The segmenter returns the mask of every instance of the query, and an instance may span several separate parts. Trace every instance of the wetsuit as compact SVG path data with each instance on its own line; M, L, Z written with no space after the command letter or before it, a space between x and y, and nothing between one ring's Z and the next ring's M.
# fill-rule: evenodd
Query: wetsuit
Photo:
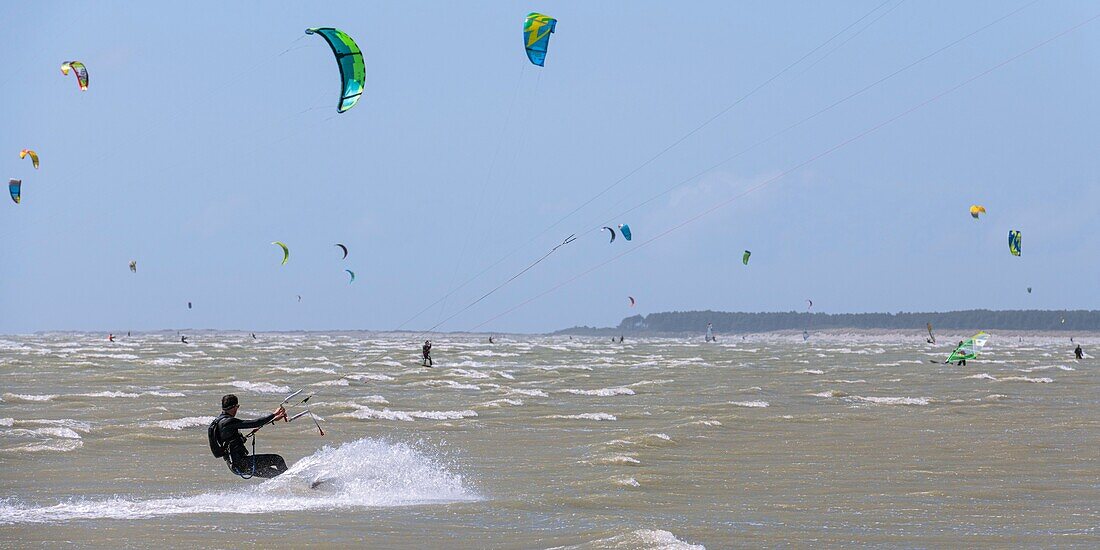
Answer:
M430 357L431 344L426 344L422 346L423 364L430 367L433 366L431 356Z
M271 414L254 420L245 421L223 413L218 418L218 440L223 443L227 442L230 460L230 466L234 473L266 478L274 477L286 471L287 465L281 456L274 454L263 454L249 455L245 447L245 439L239 430L259 428L271 422L275 415Z
M1079 360L1084 358L1083 357L1083 351L1079 344L1075 349L1075 358Z

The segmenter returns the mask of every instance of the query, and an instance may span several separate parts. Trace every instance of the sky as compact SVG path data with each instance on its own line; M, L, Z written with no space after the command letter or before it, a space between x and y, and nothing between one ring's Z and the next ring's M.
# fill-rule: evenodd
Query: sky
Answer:
M2 3L0 13L6 43L0 50L0 169L23 182L21 204L4 199L0 213L0 334L55 330L114 331L201 328L251 330L420 330L542 332L578 325L615 326L624 316L674 310L801 311L810 297L817 312L885 312L972 309L1096 309L1098 300L1100 201L1098 138L1100 66L1100 9L1092 2L870 0L845 2L356 2ZM365 54L365 95L352 110L338 115L339 71L325 40L302 32L321 25L351 34ZM524 54L521 25L530 10L557 18L544 68L532 65ZM88 92L58 70L64 60L84 61L91 75ZM634 240L609 242L602 225L630 224ZM1008 254L1008 230L1022 231L1022 256ZM572 233L579 237L512 280ZM17 154L26 147L40 153L40 170ZM988 208L979 221L968 216L971 203ZM285 266L275 240L289 244L290 260ZM334 243L348 245L346 261Z

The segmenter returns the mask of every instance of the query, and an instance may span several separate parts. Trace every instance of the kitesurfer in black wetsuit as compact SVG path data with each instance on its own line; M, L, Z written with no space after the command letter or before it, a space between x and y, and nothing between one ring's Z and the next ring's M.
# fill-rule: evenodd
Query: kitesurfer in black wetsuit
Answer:
M186 344L188 344L187 337L185 336L181 336L181 343Z
M432 360L430 354L432 345L430 341L426 340L422 348L422 353L423 357L422 366L433 367Z
M1074 350L1075 356L1076 359L1079 360L1083 359L1083 351L1080 345L1078 344Z
M216 443L222 446L227 454L227 462L234 473L243 477L253 477L272 478L286 471L288 466L280 455L272 454L257 454L249 455L245 445L246 437L239 432L243 429L256 429L278 420L287 418L285 409L281 406L272 414L253 420L246 421L234 417L240 407L236 395L229 394L222 397L222 413L215 421L216 426L215 431L217 441L211 441L212 446Z
M966 366L966 360L964 355L957 363L957 366ZM963 346L963 342L961 341L960 341L957 346L956 351Z

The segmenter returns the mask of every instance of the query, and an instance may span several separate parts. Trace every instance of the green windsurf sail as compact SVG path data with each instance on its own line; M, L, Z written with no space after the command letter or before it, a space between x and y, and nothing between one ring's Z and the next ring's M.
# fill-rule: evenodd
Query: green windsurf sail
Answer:
M948 363L963 360L970 360L978 357L990 336L983 331L962 342L951 354L947 360Z

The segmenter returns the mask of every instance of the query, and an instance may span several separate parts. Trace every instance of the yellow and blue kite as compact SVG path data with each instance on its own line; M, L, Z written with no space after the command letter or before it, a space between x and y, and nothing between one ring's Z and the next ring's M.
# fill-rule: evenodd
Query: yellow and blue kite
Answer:
M526 52L529 59L534 65L543 66L548 48L550 34L554 32L556 27L556 19L536 12L532 12L527 15L524 25L524 39Z
M311 28L304 30L307 35L318 34L328 42L337 60L341 76L341 95L337 113L342 113L352 108L359 100L363 93L365 80L365 65L362 53L353 39L344 32L334 28Z

